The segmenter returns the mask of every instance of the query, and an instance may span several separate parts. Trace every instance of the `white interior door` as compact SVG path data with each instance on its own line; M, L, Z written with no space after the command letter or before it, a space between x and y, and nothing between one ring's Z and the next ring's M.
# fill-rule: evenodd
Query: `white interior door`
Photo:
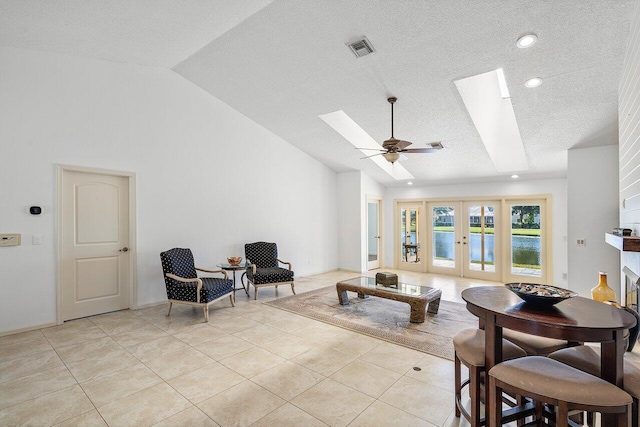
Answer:
M128 308L130 304L129 202L129 186L127 177L79 172L64 170L62 177L62 218L61 222L62 276L62 321Z
M380 211L380 200L374 199L367 199L367 269L370 270L380 268L381 240Z

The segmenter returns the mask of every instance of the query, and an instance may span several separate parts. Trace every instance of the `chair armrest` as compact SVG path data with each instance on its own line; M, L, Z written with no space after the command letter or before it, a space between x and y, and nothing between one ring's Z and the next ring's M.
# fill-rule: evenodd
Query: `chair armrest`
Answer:
M227 280L228 276L225 270L210 270L198 268L194 268L198 271L206 272L211 273L222 273L224 277L225 280L226 278Z
M250 266L252 269L252 274L256 275L256 265L252 263L251 262L249 259L246 259L246 264L250 264Z
M171 273L166 273L166 276L180 282L189 283L193 282L197 283L197 303L201 302L200 301L200 292L202 288L202 280L199 278L183 278Z
M291 263L289 262L283 261L279 259L277 259L277 261L283 264L287 264L288 265L288 269L291 270L292 266L291 268Z

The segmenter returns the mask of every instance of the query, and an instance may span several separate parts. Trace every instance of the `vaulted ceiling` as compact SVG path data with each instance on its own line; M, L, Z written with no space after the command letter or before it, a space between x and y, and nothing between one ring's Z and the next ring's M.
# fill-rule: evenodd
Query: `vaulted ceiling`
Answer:
M170 68L279 136L337 171L361 170L386 186L403 185L377 166L317 116L342 110L379 143L390 137L389 95L399 99L395 107L395 137L412 141L417 149L432 141L442 141L445 149L433 154L412 154L402 164L415 178L415 184L505 180L511 175L497 172L454 84L455 80L503 68L530 169L519 173L523 179L566 176L568 149L617 143L617 94L630 22L638 0L482 0L399 0L324 0L320 2L281 0L204 1L200 0L163 1L151 0L89 2L81 0L37 1L0 0L0 45L146 65ZM375 53L357 59L345 44L366 36L375 48ZM526 50L515 46L518 36L535 32L539 42ZM522 84L531 77L543 77L543 85L529 90Z

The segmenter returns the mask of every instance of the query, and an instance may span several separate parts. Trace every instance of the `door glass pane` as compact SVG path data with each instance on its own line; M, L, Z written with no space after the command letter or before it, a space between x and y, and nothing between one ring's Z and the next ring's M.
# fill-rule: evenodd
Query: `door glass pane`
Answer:
M455 243L455 214L454 207L450 206L435 206L432 210L432 229L433 233L432 250L433 257L432 264L435 267L445 267L454 268L456 252Z
M401 262L411 262L416 263L420 262L420 242L419 219L419 210L416 208L401 208L401 231L402 235L401 244Z
M471 270L495 272L494 253L494 233L495 229L494 218L494 209L492 206L480 205L473 205L468 208L469 224L469 247L468 268Z
M368 235L368 260L369 262L378 260L378 203L374 202L368 202Z
M511 230L510 234L511 250L511 273L513 274L537 277L541 277L541 205L529 204L525 205L511 205Z

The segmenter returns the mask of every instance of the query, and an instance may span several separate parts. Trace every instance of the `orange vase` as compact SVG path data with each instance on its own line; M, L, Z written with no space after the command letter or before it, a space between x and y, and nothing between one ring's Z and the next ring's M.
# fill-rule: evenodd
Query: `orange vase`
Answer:
M599 272L599 281L598 285L591 290L592 298L593 300L602 302L609 301L615 301L616 294L614 290L608 286L607 281L607 272Z

